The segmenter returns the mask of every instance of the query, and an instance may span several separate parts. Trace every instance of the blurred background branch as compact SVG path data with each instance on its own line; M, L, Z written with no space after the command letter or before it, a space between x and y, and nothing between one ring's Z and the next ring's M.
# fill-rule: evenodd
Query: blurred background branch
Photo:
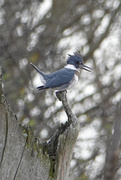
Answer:
M104 171L104 180L109 180L107 179L113 180L115 175L117 171L119 159L120 152L121 146L121 100L120 102L117 106L115 118L114 124L114 128L113 133L110 140L109 144L107 148L106 155ZM119 179L119 177L115 177L118 179Z

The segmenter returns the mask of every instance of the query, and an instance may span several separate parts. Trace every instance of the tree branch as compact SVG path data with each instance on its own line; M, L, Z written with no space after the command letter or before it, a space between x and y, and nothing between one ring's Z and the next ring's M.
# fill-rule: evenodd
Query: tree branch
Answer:
M63 106L68 118L69 127L68 125L65 129L65 131L61 136L60 134L57 155L56 170L56 174L57 180L67 180L69 175L70 163L72 158L73 148L77 139L77 138L79 131L79 125L77 119L77 117L73 114L71 109L68 103L66 95L66 91L61 91L63 92L57 92L56 94L59 100L62 101ZM67 122L65 125L66 126Z
M73 124L71 125L75 126L77 123L77 118L73 113L68 103L66 95L66 91L61 91L63 92L56 92L56 95L61 102L62 100L63 107L67 115L68 119L69 122Z
M120 152L121 140L121 102L120 102L117 107L115 120L114 125L114 131L111 138L109 145L107 149L105 162L104 173L104 180L113 180L116 173L116 167L118 164L119 156Z

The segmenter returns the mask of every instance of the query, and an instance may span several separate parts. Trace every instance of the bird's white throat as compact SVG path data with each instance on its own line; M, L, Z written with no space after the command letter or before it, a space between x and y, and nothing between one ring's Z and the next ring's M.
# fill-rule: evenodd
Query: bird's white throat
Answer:
M67 64L67 65L63 67L65 68L78 71L78 70L75 66L71 64Z

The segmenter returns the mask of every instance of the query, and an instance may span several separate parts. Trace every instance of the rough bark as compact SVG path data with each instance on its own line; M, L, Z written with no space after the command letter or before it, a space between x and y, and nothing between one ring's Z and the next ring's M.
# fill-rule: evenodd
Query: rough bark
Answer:
M2 72L0 68L0 179L3 180L50 180L54 179L59 180L67 180L68 178L70 166L71 158L72 158L73 148L77 138L79 129L76 116L72 113L71 109L68 104L66 97L66 92L57 93L57 97L61 100L65 111L68 117L68 121L60 126L57 130L55 134L50 141L40 144L38 139L34 137L34 134L31 127L23 127L19 124L16 115L12 111L8 104L4 95L3 96L2 79Z

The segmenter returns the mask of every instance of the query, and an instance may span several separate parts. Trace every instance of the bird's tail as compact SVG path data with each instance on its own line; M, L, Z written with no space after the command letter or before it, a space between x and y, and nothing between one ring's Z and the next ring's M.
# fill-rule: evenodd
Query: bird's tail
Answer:
M42 70L41 72L40 69L36 67L33 63L29 63L36 69L37 73L38 71L41 75L42 74Z
M37 67L32 63L29 63L33 66L31 67L35 67L34 68L38 73L39 71L40 77L40 78L43 84L45 84L48 78L48 74L46 74L43 72Z

